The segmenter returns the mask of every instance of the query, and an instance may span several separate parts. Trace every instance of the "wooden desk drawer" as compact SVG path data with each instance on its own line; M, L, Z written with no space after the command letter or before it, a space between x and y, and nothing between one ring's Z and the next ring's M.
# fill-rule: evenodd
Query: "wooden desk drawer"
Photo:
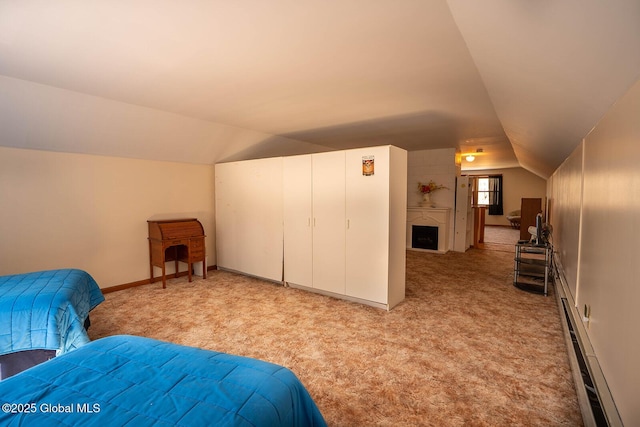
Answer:
M193 239L193 237L190 241L190 246L192 251L196 250L197 249L204 249L204 240L203 238L199 238Z
M200 260L203 258L204 258L205 253L204 248L194 249L192 248L190 255L192 260L196 260L194 259Z

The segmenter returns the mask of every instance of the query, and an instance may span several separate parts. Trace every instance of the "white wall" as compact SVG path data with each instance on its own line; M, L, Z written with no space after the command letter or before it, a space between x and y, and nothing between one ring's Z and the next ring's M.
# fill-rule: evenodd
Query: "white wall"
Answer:
M582 204L582 192L583 146L582 142L549 179L549 216L548 220L553 226L552 241L561 260L565 276L568 283L571 295L575 300L577 289L581 214Z
M214 193L214 166L51 152L0 147L0 271L2 275L57 268L81 268L92 274L102 288L142 280L149 278L149 263L147 218L196 217L202 222L207 235L206 244L209 265L215 264ZM167 263L168 271L173 272L171 263Z
M408 191L407 198L408 206L419 206L422 200L422 196L417 189L419 182L423 183L427 183L432 179L436 184L443 185L448 188L437 191L432 194L431 200L436 203L437 207L448 207L453 209L455 205L455 188L457 168L455 161L455 149L438 149L434 150L428 150L410 151L408 154Z
M510 212L521 208L521 198L541 198L543 211L546 194L546 181L533 173L521 168L508 168L480 171L469 171L468 175L503 175L503 215L488 215L488 209L484 220L486 225L501 225L507 226L511 223L506 219L506 215Z
M553 175L551 188L552 224L554 228L554 245L563 265L576 272L566 277L575 291L573 296L576 313L580 319L585 305L590 306L590 317L585 326L591 344L624 425L640 425L640 407L637 402L640 391L640 370L637 365L640 358L640 336L638 329L637 307L640 302L640 265L638 258L637 243L640 239L640 169L634 155L640 143L640 80L609 111L576 151Z

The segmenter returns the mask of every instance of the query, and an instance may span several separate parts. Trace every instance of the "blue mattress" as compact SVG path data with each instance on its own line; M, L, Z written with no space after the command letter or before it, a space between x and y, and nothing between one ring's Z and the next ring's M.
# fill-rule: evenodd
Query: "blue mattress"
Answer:
M325 421L306 389L294 374L286 368L259 360L173 344L146 338L123 335L108 337L94 341L77 350L53 359L0 382L0 426L35 425L191 426L326 426Z
M89 342L89 338L84 327L84 323L92 309L104 300L104 296L94 279L86 272L75 269L61 269L0 277L0 349L0 355L21 351L38 349L55 350L58 355L79 347Z

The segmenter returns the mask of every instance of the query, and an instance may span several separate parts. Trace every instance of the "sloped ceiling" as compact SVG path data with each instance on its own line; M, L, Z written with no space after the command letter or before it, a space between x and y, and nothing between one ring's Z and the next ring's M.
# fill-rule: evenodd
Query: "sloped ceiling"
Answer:
M545 178L559 165L602 116L640 76L640 3L636 0L565 0L561 1L495 0L476 2L461 0L338 1L310 0L180 1L159 0L29 1L0 1L0 145L4 146L202 163L390 144L413 150L454 147L463 152L484 151L473 164L463 161L463 170L522 166Z

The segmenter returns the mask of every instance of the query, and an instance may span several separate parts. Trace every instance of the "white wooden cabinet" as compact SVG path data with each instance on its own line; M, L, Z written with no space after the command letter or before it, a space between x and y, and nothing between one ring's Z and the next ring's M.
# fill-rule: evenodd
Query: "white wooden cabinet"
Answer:
M289 285L388 309L403 301L405 294L405 279L407 179L407 152L391 145L256 161L251 166L239 165L246 162L216 165L216 236L219 267L276 280L279 273ZM274 189L265 192L269 195L255 200L252 196L257 188L277 186L280 181L280 193ZM264 173L274 174L267 178Z
M262 159L218 164L215 166L216 216L216 263L219 268L236 271L276 281L282 281L283 275L282 255L283 251L283 201L282 158Z
M300 287L389 309L405 298L405 237L407 184L406 169L407 160L406 151L391 146L384 146L285 158L283 175L285 180L294 179L296 184L285 183L284 199L285 213L285 260L285 282L294 287ZM309 211L308 198L298 192L301 187L307 188L311 181L311 207ZM372 172L363 165L365 161L374 166ZM310 217L311 233L304 227ZM304 170L311 163L311 173ZM308 255L308 247L312 247L312 256ZM312 274L308 273L310 259Z
M393 306L404 299L406 199L407 191L406 168L406 152L395 147L384 146L346 151L346 218L347 222L346 243L346 295L384 305ZM373 161L373 174L363 173L363 164L368 158Z
M345 155L343 151L287 157L283 161L284 193L284 261L285 281L291 285L296 285L332 293L345 294L345 187L344 164Z

